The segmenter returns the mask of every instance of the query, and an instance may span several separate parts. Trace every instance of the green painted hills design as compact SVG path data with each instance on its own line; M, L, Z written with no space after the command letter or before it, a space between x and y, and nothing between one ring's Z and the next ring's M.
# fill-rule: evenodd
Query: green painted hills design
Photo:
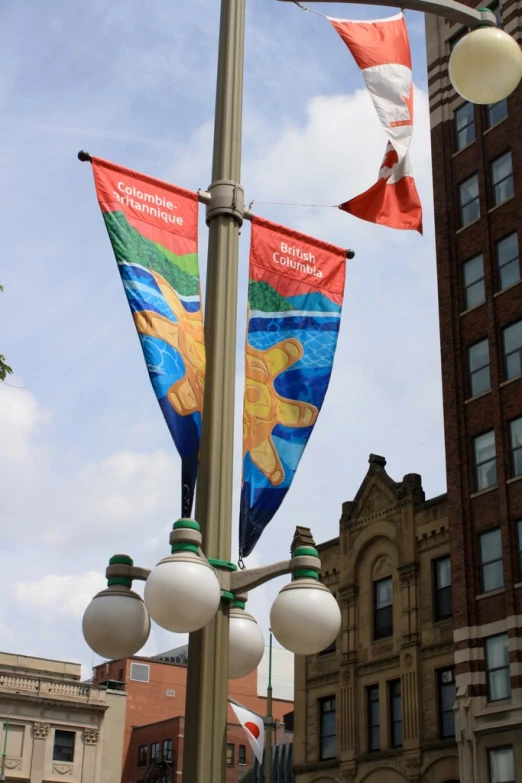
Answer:
M275 312L290 311L294 309L292 305L271 286L267 283L263 281L249 281L249 304L251 310L258 310L264 312Z
M156 271L165 278L175 291L182 296L194 296L199 294L198 258L197 253L178 256L171 251L158 244L144 237L134 228L128 222L123 212L105 212L103 216L116 258L119 263L134 263L152 271Z

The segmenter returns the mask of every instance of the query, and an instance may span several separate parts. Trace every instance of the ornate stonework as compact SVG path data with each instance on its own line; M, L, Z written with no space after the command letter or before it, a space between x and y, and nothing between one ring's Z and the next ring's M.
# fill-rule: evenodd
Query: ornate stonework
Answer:
M35 722L33 725L33 732L34 738L39 739L46 739L48 736L50 728L50 723Z
M21 768L21 759L14 759L6 758L4 764L5 762L5 767L10 770L16 770Z
M62 775L71 774L73 768L72 764L53 763L53 768L52 766L53 773L58 773L56 774Z
M95 728L84 728L84 743L87 745L94 745L98 743L99 735L99 730Z

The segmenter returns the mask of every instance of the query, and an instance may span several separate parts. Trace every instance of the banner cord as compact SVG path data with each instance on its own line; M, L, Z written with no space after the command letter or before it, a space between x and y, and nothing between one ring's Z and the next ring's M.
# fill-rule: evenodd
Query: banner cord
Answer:
M294 4L299 8L304 11L312 13L323 18L328 19L328 17L324 14L323 14L305 6L297 0L293 0Z
M335 205L327 204L317 204L286 202L279 202L261 201L253 200L249 203L248 208L251 209L254 204L271 205L297 206L300 207L310 207L327 208L336 209L340 207L339 203Z

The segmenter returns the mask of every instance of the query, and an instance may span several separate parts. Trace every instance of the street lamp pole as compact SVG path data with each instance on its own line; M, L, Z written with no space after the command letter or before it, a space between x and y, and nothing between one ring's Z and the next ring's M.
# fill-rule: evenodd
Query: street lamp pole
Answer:
M207 209L209 233L205 314L206 371L200 459L196 498L196 518L200 524L207 558L224 561L231 560L234 416L236 360L236 330L239 230L243 219L244 197L239 183L241 164L245 0L222 0L219 41L212 173L211 196ZM183 771L183 780L189 783L217 783L225 779L228 681L229 604L223 600L213 621L203 629L191 634L189 640Z

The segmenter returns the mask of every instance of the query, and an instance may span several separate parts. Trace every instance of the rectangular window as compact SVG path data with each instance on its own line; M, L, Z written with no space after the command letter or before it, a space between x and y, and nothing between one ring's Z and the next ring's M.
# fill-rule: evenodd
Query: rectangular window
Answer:
M514 189L512 163L511 151L508 151L491 162L491 177L493 205L499 205L514 196Z
M241 765L246 765L247 761L246 760L246 746L244 745L239 745L238 760L238 764Z
M336 730L336 702L334 696L330 696L319 701L320 723L320 760L324 760L336 758L337 751Z
M472 397L491 389L489 343L488 338L486 338L468 348L469 379L470 395Z
M515 768L513 746L489 749L489 756L490 783L515 783Z
M150 763L153 764L159 761L160 760L159 755L159 742L155 742L150 744Z
M489 129L507 118L508 114L508 108L507 99L504 99L498 102L487 106L487 123Z
M461 227L465 227L480 217L479 189L478 178L478 174L474 175L458 185L460 216Z
M438 621L452 617L451 571L450 557L447 556L434 561L435 602L435 619Z
M147 766L148 746L143 745L138 748L138 767Z
M509 698L511 694L508 636L505 633L490 637L485 640L486 673L487 687L487 695L488 701L495 701Z
M497 484L496 452L494 431L490 430L474 438L474 452L475 468L476 490L480 491Z
M73 762L74 758L75 732L60 730L55 730L53 753L53 760L63 762Z
M522 319L503 329L503 343L506 380L522 375Z
M465 302L465 308L469 309L485 301L484 273L483 262L483 256L480 254L465 262L463 266L464 276Z
M519 257L518 236L515 232L496 243L496 250L500 290L504 289L520 280L520 268Z
M168 762L172 761L172 739L163 740L162 747L162 760Z
M437 671L438 697L439 719L439 733L441 738L450 738L455 736L455 726L454 713L453 709L456 697L456 689L454 668L451 667Z
M393 635L393 591L392 578L388 577L374 582L374 639L380 639Z
M499 527L484 533L479 536L480 546L482 585L483 592L488 592L503 587L504 583L503 573L502 546L501 529Z
M454 115L456 142L456 147L457 151L462 149L467 146L475 140L474 105L471 103L467 102L454 111Z
M227 743L226 748L226 766L234 766L235 760L235 745L232 743Z
M402 711L401 680L396 680L389 683L389 696L390 718L390 743L392 748L397 748L402 746Z
M513 477L520 476L522 475L522 416L510 422L510 442L512 461L512 465Z
M367 690L367 703L368 725L368 745L369 751L373 751L380 750L380 725L379 702L379 685L368 687Z

